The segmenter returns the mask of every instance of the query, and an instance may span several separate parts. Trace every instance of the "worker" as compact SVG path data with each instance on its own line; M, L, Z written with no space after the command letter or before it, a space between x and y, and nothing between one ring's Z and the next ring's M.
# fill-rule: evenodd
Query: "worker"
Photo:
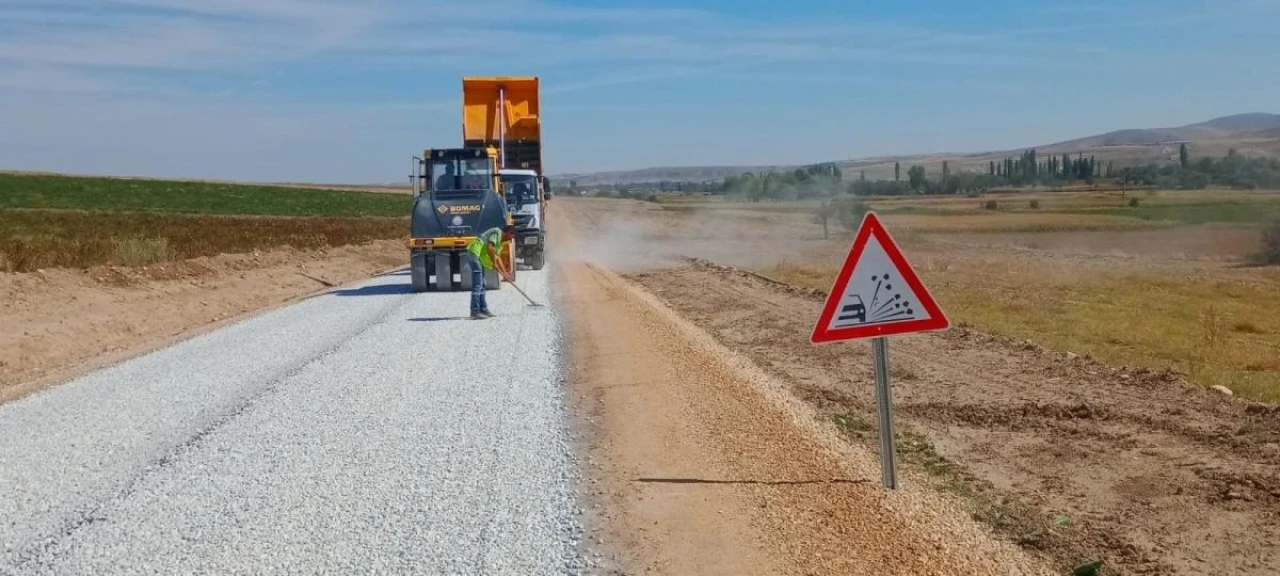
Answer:
M501 228L493 227L480 234L467 245L467 257L471 269L472 287L470 310L472 319L486 319L494 316L487 307L484 271L497 269L502 277L509 277L500 256L504 233Z
M437 179L435 187L436 190L454 190L458 187L455 178L454 166L452 162L444 164L444 174L440 175Z
M524 182L516 184L515 188L516 192L515 199L515 204L518 206L522 206L527 202L531 201L534 197L533 188L529 183Z

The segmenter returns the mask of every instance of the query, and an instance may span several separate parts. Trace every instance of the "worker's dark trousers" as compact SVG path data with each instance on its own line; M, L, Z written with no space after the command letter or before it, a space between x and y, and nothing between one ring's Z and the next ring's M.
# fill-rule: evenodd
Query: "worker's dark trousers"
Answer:
M473 316L481 312L487 312L486 291L484 280L484 270L478 259L472 254L468 252L466 256L470 265L472 285L470 311Z

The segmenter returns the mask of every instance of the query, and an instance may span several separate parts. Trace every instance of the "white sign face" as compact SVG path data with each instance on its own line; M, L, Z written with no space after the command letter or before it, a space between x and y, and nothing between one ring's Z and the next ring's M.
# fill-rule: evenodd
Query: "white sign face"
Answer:
M903 277L898 272L898 268L892 263L878 238L873 235L869 238L849 280L847 287L837 309L828 326L829 330L848 328L865 325L927 319L929 315Z
M878 338L895 335L947 329L949 322L942 311L873 212L869 212L865 217L828 296L810 339L815 344L864 338Z

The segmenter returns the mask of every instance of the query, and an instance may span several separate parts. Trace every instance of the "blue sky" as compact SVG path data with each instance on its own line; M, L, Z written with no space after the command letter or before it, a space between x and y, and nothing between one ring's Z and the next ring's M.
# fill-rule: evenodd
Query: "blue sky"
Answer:
M891 154L1015 148L1123 128L1180 125L1238 112L1279 112L1280 0L1083 0L1078 2L902 0L875 2L820 0L665 0L598 2L575 0L498 0L487 2L416 0L0 0L0 169L288 181L397 182L409 171L409 158L424 147L457 145L460 138L460 78L465 75L537 75L542 77L546 166L552 174L668 165L785 164Z

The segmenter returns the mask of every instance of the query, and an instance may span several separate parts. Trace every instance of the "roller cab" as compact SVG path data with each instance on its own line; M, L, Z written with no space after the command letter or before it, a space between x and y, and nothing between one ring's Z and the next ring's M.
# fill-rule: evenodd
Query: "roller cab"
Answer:
M513 217L502 191L502 184L496 168L496 151L488 148L468 149L427 149L421 158L415 158L413 180L415 197L411 219L411 235L409 243L412 284L414 291L471 290L470 268L465 257L466 246L482 232L493 227L503 229L506 240L500 257L507 263L508 270L515 274L513 242L515 233ZM496 290L502 287L496 271L485 271L485 287Z

